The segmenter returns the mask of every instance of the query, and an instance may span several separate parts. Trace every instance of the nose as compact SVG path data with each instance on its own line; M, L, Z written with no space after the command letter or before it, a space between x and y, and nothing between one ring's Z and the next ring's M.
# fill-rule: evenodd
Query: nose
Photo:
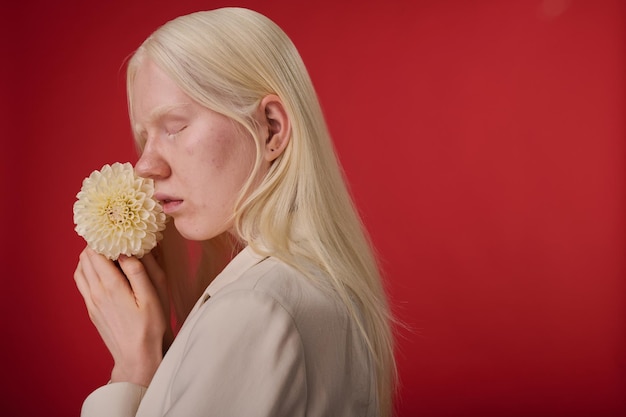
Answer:
M146 178L150 178L154 180L166 178L171 175L171 171L168 161L163 157L163 153L156 145L155 141L148 139L142 152L135 166L135 171L138 176Z

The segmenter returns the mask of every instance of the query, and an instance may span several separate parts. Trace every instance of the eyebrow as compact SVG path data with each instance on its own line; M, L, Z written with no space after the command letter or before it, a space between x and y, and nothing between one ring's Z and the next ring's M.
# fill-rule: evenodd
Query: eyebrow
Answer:
M148 118L148 122L151 123L169 113L180 108L188 107L191 103L178 103L171 105L165 105L159 106L152 110Z
M178 109L186 107L190 105L190 103L177 103L175 104L165 105L159 106L153 109L150 113L147 120L147 124L153 124L157 120L161 118L171 112ZM140 132L142 129L142 123L135 122L132 129L136 132Z

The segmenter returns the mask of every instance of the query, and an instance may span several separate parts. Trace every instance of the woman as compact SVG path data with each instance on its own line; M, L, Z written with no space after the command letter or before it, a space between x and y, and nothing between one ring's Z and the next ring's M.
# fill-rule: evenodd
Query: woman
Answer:
M136 416L391 416L395 370L390 315L375 258L344 182L314 89L299 55L288 37L272 21L249 9L228 8L182 16L165 24L146 40L128 63L129 114L140 153L135 169L139 175L154 179L157 197L182 238L204 242L199 276L206 280L216 276L207 269L224 269L200 292L181 284L184 276L175 272L183 243L169 226L159 263L151 254L140 259L121 257L118 263L124 274L111 262L87 248L82 252L74 277L93 321L115 360L110 383L93 392L83 403L83 416ZM172 343L168 291L179 319L186 319ZM191 309L190 296L198 300Z

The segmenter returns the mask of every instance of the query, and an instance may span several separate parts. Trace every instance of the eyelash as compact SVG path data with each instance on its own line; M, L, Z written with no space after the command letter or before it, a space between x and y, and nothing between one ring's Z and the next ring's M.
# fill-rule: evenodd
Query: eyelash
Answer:
M171 137L175 138L177 135L185 129L186 129L187 126L186 125L184 126L175 132L172 133L168 132L168 136Z

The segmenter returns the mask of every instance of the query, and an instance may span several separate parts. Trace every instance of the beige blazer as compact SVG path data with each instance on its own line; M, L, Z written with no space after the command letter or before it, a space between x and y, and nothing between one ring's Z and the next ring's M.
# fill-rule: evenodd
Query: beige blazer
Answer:
M343 305L317 288L300 273L275 258L263 258L248 247L238 254L210 285L192 310L161 364L148 388L128 383L112 383L95 390L84 402L81 416L86 417L119 417L126 416L149 417L186 417L201 416L234 417L359 416L372 417L377 415L375 372L362 339Z

